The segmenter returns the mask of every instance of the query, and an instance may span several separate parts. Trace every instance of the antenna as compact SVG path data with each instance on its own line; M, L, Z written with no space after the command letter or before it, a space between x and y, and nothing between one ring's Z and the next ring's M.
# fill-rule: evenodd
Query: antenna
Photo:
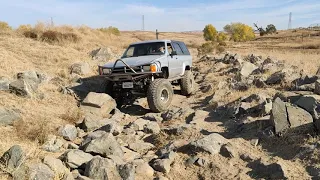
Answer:
M145 28L144 25L145 27L144 20L144 15L142 15L142 31L146 30L145 29Z
M289 15L288 30L292 29L292 12L290 12Z

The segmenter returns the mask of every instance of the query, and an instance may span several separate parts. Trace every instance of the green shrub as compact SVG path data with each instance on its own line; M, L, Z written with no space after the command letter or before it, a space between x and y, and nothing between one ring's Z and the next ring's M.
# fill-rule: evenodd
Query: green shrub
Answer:
M277 32L277 31L276 27L272 24L269 24L266 28L266 33L268 34L272 34Z
M72 33L63 33L55 31L49 30L47 31L46 31L41 35L40 40L46 42L50 43L61 42L72 42L74 43L79 41L81 39L76 34Z
M208 41L215 41L218 33L216 29L213 25L209 24L210 25L206 25L203 31L203 35L205 40Z
M110 26L107 28L100 28L97 30L104 32L104 33L108 33L113 34L119 36L120 34L120 33L119 29L115 27Z
M231 39L236 42L241 42L253 40L255 37L254 31L253 28L245 24L241 23L232 23L229 25L227 25L223 28L228 31L229 31L231 35Z
M223 42L227 40L227 35L225 33L221 32L219 34L218 32L217 39L218 42Z

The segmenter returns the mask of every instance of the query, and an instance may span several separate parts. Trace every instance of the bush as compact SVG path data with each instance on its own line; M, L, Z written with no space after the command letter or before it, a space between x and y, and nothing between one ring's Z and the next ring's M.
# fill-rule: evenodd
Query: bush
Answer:
M198 50L198 54L203 55L201 54L205 54L212 53L213 52L216 46L215 43L211 42L207 42L203 44L196 50Z
M272 34L277 32L277 31L276 27L272 24L269 24L266 28L266 33L268 34Z
M221 43L220 41L218 45L221 46L227 46L227 43L223 41Z
M23 34L26 38L37 39L38 39L38 34L33 31L34 30L31 30L23 32Z
M253 28L247 25L240 23L233 23L229 25L227 25L228 28L227 28L231 33L231 39L236 42L240 42L252 40L256 37L255 36ZM226 28L226 26L224 27Z
M119 36L120 34L120 33L119 29L115 27L110 26L107 28L99 28L98 30L103 32L113 34Z
M221 53L225 51L225 48L224 47L219 45L219 47L218 45L216 49L218 53Z
M17 29L18 32L23 33L29 31L33 30L32 29L32 26L29 24L25 25L20 25Z
M7 31L12 30L12 29L7 22L0 21L0 31Z
M209 24L210 25L206 25L203 31L203 35L205 40L208 41L215 41L218 33L216 29L213 25Z
M81 39L76 34L72 33L63 33L55 31L48 30L50 31L46 31L41 35L40 39L45 42L51 43L67 41L70 42L74 42L74 43L79 41Z
M217 38L217 42L223 42L227 40L227 35L225 33L221 32L219 34L218 32Z

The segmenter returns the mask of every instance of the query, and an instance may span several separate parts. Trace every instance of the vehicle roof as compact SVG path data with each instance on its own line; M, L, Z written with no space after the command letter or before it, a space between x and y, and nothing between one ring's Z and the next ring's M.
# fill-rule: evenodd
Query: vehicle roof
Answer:
M148 43L163 42L169 43L172 42L178 42L180 41L170 40L165 39L161 40L151 40L136 42L129 45L141 44Z

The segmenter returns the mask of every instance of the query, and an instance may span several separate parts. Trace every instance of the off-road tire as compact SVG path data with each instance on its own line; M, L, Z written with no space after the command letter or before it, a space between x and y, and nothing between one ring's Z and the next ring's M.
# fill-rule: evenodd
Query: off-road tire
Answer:
M194 78L193 74L191 70L186 70L180 83L181 90L181 94L185 96L187 96L193 93L195 84Z
M104 87L105 85L105 93L111 96L113 96L113 85L114 85L112 81L106 81Z
M168 80L164 79L156 79L149 85L147 93L147 99L149 107L152 111L157 113L162 112L168 110L171 104L173 97L173 89L171 84Z

